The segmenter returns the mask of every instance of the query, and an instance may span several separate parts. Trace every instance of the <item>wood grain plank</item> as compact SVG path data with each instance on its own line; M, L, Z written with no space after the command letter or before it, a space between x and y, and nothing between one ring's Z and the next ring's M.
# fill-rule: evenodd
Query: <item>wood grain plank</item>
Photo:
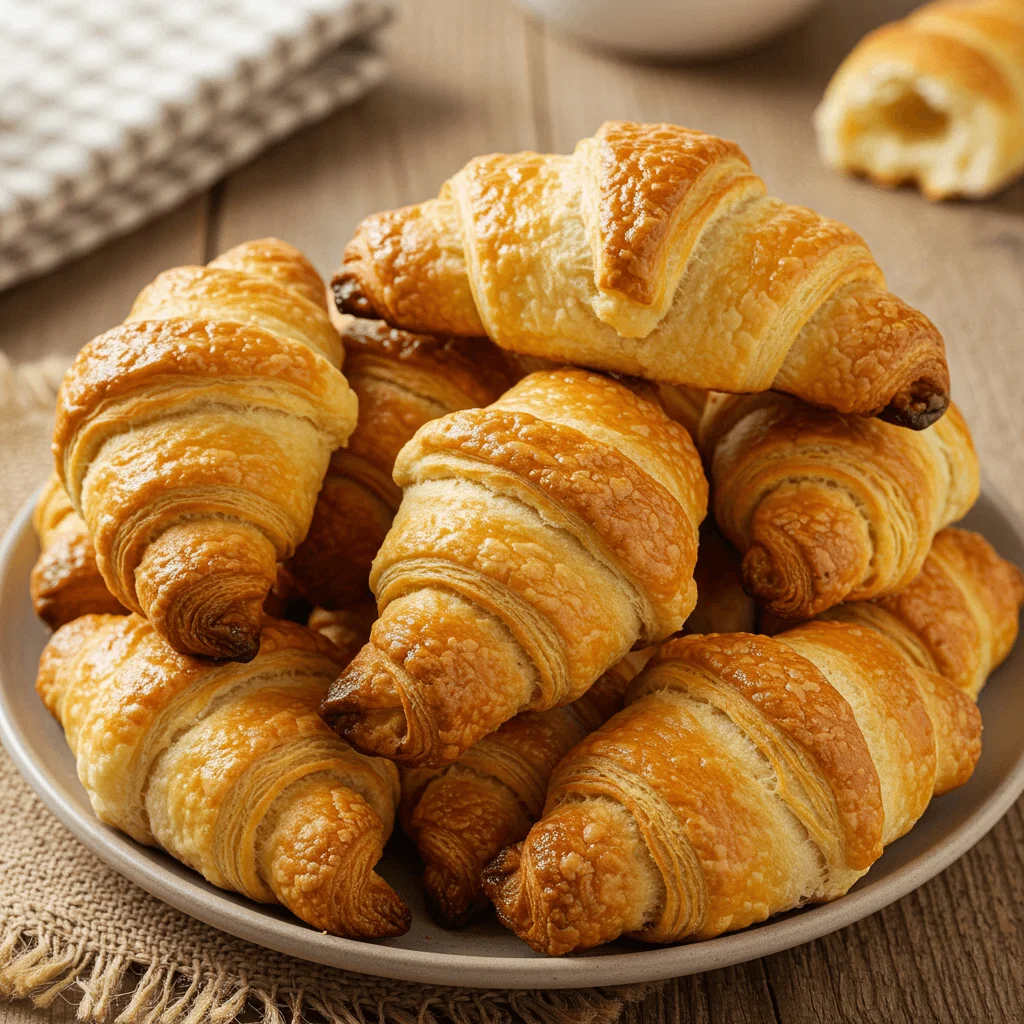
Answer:
M95 252L78 259L42 277L0 294L0 350L17 362L46 354L73 354L93 336L116 325L125 317L137 292L160 271L174 265L203 261L207 201L201 196L127 236L110 242Z
M324 273L333 270L358 220L370 213L434 196L443 181L471 157L483 152L536 146L527 69L525 20L511 5L501 2L481 3L470 0L417 0L402 5L401 16L386 37L392 72L386 83L364 100L276 147L226 180L219 208L216 243L221 248L247 238L276 233L302 248Z

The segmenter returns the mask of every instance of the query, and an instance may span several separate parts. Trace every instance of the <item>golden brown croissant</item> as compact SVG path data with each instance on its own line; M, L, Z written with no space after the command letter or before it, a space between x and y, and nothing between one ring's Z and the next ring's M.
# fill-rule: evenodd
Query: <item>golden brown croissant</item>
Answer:
M468 749L456 763L445 769L402 769L400 817L407 833L414 838L425 866L423 881L428 910L443 927L454 928L465 926L488 906L482 891L482 870L504 847L523 839L542 809L549 776L555 765L575 744L622 707L625 689L653 651L632 653L606 672L584 695L568 705L539 712L525 712L511 719Z
M873 627L923 669L941 674L976 699L986 680L1008 655L1017 638L1019 609L1024 601L1024 576L1019 568L998 555L983 535L950 526L937 533L919 574L900 592L875 600L841 604L820 614L817 618ZM706 524L702 527L695 575L698 591L697 606L685 625L688 633L747 631L774 634L792 628L793 624L756 608L753 601L743 594L739 553Z
M679 629L696 601L692 577L698 527L706 508L706 482L690 436L656 405L622 383L588 371L568 369L531 374L486 409L455 412L423 426L397 457L394 480L405 489L402 504L372 569L371 582L381 612L369 641L331 689L321 711L356 748L417 767L442 767L521 710L543 710L575 700L631 649L649 646Z
M37 688L48 708L61 722L96 815L143 844L160 846L215 884L261 902L280 902L313 927L343 936L374 937L402 934L411 920L405 904L373 870L389 834L399 793L397 772L390 762L357 754L320 721L316 708L339 663L338 651L325 639L300 625L266 619L258 658L249 663L213 663L174 652L146 621L135 615L117 617L89 615L59 629L42 653Z
M426 336L393 329L382 322L345 317L339 319L346 352L346 376L359 401L359 419L346 447L334 452L318 498L309 532L286 567L285 590L300 594L312 604L340 608L368 596L369 569L401 501L401 491L391 479L396 454L421 425L446 413L489 404L510 387L517 377L501 351L486 340Z
M93 613L123 614L127 611L109 591L97 567L94 549L85 523L75 512L64 488L57 475L51 475L40 495L33 514L33 524L39 538L41 551L31 573L30 592L36 613L52 630L84 614Z
M344 444L356 420L356 400L338 369L342 344L328 318L322 283L302 253L274 239L237 246L205 267L181 267L165 272L140 293L126 322L84 346L59 390L54 442L57 470L76 510L88 525L103 578L121 605L144 614L170 645L180 652L248 660L258 651L262 604L276 576L277 561L289 557L305 535L331 452Z
M908 180L916 182L929 199L937 200L955 196L984 197L997 191L1024 171L1024 4L1019 0L945 0L925 5L906 18L872 32L856 46L833 77L815 117L822 159L835 167L867 175L882 185L895 185Z
M808 618L844 600L861 600L895 592L908 584L920 570L936 532L968 511L979 492L979 467L968 428L956 407L929 429L914 433L883 422L820 410L778 394L737 397L718 394L709 398L701 424L699 444L711 469L715 521L726 538L744 552L743 573L746 590L773 613L788 619Z
M939 673L976 699L989 676L1008 655L1017 639L1019 610L1024 600L1024 576L1018 567L1000 557L982 535L961 529L947 528L937 534L920 573L900 592L872 602L859 602L841 605L827 611L822 618L873 627L897 645L922 668Z
M332 282L339 309L360 316L377 316L408 330L475 336L486 334L505 349L680 385L733 392L786 391L814 404L863 415L876 415L920 430L942 415L949 400L949 380L942 339L931 321L887 290L882 274L863 240L847 226L765 195L765 186L735 143L674 125L608 122L567 156L528 153L479 156L446 182L437 199L368 217L360 225Z
M980 718L972 699L942 676L924 671L871 628L815 620L772 638L747 634L692 635L667 642L631 687L628 706L566 755L552 777L542 818L521 845L507 849L485 872L485 887L504 923L537 950L554 955L585 949L626 934L651 943L714 937L812 901L826 901L844 894L891 842L912 828L932 797L967 781L980 751Z

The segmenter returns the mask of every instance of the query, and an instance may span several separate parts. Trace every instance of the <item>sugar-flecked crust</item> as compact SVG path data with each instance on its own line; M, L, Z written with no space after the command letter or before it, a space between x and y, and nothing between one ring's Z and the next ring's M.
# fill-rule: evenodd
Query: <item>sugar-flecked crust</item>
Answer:
M425 425L403 449L396 462L395 480L405 489L402 506L374 564L371 581L381 612L368 644L337 681L324 705L325 716L358 748L387 755L408 766L441 767L456 760L468 747L520 711L543 710L573 701L635 645L647 646L678 630L693 606L696 533L706 507L706 482L690 436L657 406L621 383L585 370L560 370L532 373L487 409L455 412Z
M485 888L502 921L538 951L554 955L583 950L625 934L653 943L706 938L749 925L812 900L829 900L844 894L889 843L914 825L932 796L967 780L980 752L980 717L971 698L947 679L926 670L876 627L815 620L770 638L745 634L691 635L669 641L633 682L626 707L566 755L554 772L544 812L523 843L507 848L485 871Z
M647 652L636 652L611 668L581 697L567 706L517 715L469 748L454 764L445 769L401 769L400 821L413 839L424 865L423 885L428 908L442 927L463 927L484 912L488 904L482 889L482 869L506 846L522 840L542 811L549 777L556 764L576 743L622 707L626 688L646 659Z
M520 153L476 157L446 183L437 199L368 217L359 226L332 283L342 310L414 331L488 336L511 351L688 386L734 392L781 389L816 404L863 415L877 414L918 430L941 416L949 401L949 378L941 335L926 317L892 294L863 240L845 225L765 195L765 186L735 143L675 125L608 122L567 156Z
M778 393L741 397L716 394L706 402L699 432L700 443L714 483L714 515L720 531L742 552L745 589L771 612L785 619L803 620L839 603L880 597L901 590L919 573L937 532L969 511L980 491L980 468L968 427L956 406L929 429L912 433L885 422L812 408Z
M340 654L328 640L301 626L271 619L264 621L259 655L247 664L210 661L175 653L143 618L132 616L87 615L59 629L41 656L36 690L63 727L96 816L142 843L163 848L214 884L261 902L280 902L314 928L349 937L379 937L404 933L411 917L403 902L373 870L390 833L399 792L397 772L391 763L359 754L333 734L318 717L317 705L339 664Z

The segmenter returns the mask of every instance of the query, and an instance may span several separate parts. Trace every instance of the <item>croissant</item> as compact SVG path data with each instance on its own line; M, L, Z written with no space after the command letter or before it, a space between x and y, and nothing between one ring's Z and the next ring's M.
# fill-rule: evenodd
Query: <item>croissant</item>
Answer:
M125 614L126 610L109 591L97 567L94 549L85 523L75 512L64 488L56 475L51 475L40 494L33 515L33 524L39 538L41 551L30 576L30 593L36 613L52 630L86 613Z
M505 349L679 385L733 392L784 391L816 404L922 429L942 415L949 401L949 378L941 335L928 319L890 292L864 241L847 226L765 195L765 186L735 143L674 125L608 122L567 156L526 153L478 157L446 182L437 199L364 219L331 283L340 310L360 316L377 316L408 330L473 336L485 334Z
M785 619L808 618L842 601L872 598L899 591L918 574L937 531L967 513L980 491L978 461L967 426L956 407L929 429L914 433L878 421L812 408L785 396L768 394L740 398L718 394L709 398L700 426L700 446L711 469L715 521L726 538L744 552L742 568L745 589L771 612Z
M357 938L403 934L411 919L405 904L373 870L390 833L399 792L397 770L388 762L358 754L325 727L315 710L338 665L339 654L327 640L297 624L266 619L258 657L248 664L211 662L176 653L141 617L88 615L59 629L41 656L37 688L47 707L61 723L78 766L79 777L98 817L141 843L162 848L218 886L266 903L279 902L316 929Z
M60 387L53 444L58 475L92 536L100 572L112 594L125 607L145 615L176 651L246 661L258 651L262 604L276 576L276 563L290 556L307 531L331 451L344 445L356 421L356 400L339 369L342 345L328 318L322 281L300 252L274 239L237 246L205 267L180 267L163 273L138 296L127 321L84 346Z
M399 450L424 423L451 411L490 404L512 385L517 377L501 352L485 339L434 337L392 329L382 322L343 317L340 321L346 353L346 376L359 401L360 417L346 447L334 452L315 508L309 532L286 567L289 577L284 589L298 593L312 604L340 608L368 596L368 579L371 565L401 500L401 490L392 482L392 469Z
M949 0L925 5L906 18L872 32L856 46L833 77L815 117L822 159L837 168L865 174L884 186L913 180L932 201L957 196L980 198L998 191L1024 171L1024 3L1018 0Z
M517 715L469 748L456 763L443 770L416 768L401 770L402 795L399 812L405 831L414 839L424 864L423 884L428 910L443 927L459 928L481 914L488 905L482 891L481 872L505 846L523 839L542 810L548 779L556 763L580 740L622 707L626 687L647 659L648 651L630 654L603 675L583 696L566 706Z
M1007 658L1017 639L1019 610L1024 600L1024 575L1017 566L1000 557L981 534L950 527L937 534L919 575L900 592L875 601L844 604L823 613L823 618L872 627L897 644L919 667L941 674L976 700L989 675Z
M380 612L369 642L334 683L321 709L327 721L358 749L384 755L411 767L443 767L519 711L540 711L575 700L631 649L649 646L679 629L695 603L693 573L698 526L706 511L707 486L691 437L654 403L624 384L588 371L568 369L530 374L487 409L459 411L424 425L398 455L394 479L404 490L402 504L374 564L370 580Z
M741 928L811 901L826 901L844 894L881 854L883 847L912 828L932 797L967 781L980 752L980 716L971 698L942 676L921 669L874 630L845 623L814 621L771 638L746 634L687 636L667 642L631 687L628 706L566 755L551 777L543 816L520 845L508 848L485 871L485 886L503 922L536 950L555 955L589 948L624 934L652 943L706 938Z

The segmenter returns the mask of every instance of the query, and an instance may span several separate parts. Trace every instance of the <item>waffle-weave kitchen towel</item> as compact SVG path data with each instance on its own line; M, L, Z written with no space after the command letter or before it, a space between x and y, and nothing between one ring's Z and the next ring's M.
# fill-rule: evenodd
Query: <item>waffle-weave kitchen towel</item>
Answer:
M5 0L0 38L0 289L50 269L176 205L274 141L362 95L382 78L386 67L369 34L386 19L386 7L377 0L95 0Z

